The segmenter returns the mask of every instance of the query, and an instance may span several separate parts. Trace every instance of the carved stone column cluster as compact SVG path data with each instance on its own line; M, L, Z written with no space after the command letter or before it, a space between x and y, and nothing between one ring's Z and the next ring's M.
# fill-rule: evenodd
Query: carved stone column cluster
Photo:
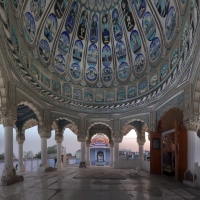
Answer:
M63 136L55 136L55 139L57 143L57 161L55 167L61 169L59 168L63 168L63 163L61 157L62 146Z
M86 166L90 166L91 165L90 160L90 142L88 139L86 142Z
M23 162L23 144L25 140L25 136L24 133L21 132L17 134L16 139L18 143L18 164L17 171L20 172L24 172L25 170L25 168Z

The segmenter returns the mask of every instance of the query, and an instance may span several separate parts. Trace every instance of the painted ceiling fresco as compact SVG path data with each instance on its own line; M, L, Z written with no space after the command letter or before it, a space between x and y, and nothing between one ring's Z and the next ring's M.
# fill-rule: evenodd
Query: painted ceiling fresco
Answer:
M15 44L17 52L20 52L23 65L26 65L30 73L39 82L46 87L57 93L69 98L91 102L104 102L121 101L137 97L154 88L160 83L165 80L174 69L181 58L184 62L185 45L189 50L193 38L198 19L199 11L198 0L82 0L11 0L13 1L4 0L5 8L11 8L7 13L14 20L12 23L12 39ZM182 38L180 46L175 45L177 38ZM183 24L185 14L191 17Z

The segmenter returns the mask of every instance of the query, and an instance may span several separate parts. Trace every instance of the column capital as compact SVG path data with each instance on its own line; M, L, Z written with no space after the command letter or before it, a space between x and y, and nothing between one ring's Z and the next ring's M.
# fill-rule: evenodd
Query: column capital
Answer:
M119 138L113 138L114 143L121 143L122 142L122 138L118 137Z
M23 134L19 134L19 132L16 136L16 140L18 143L19 144L23 144L25 140L25 135Z
M138 139L137 141L138 145L144 145L145 141L146 143L145 137L144 139L140 140L142 139Z
M197 115L190 117L182 123L184 124L184 125L187 129L188 130L195 131L196 132L200 126L200 120L198 115Z
M10 126L14 127L16 119L16 118L11 115L7 115L9 116L2 116L1 119L1 123L2 123L4 127Z
M63 135L61 136L62 135L57 135L56 134L55 139L57 143L62 143L63 139Z

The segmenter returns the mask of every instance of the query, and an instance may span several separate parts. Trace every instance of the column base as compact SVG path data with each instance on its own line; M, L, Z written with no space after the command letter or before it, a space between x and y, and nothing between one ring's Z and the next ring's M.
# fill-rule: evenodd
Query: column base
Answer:
M81 162L80 161L79 168L86 168L86 166L85 162Z
M91 165L90 161L86 161L86 166L90 166Z
M47 163L44 165L40 164L38 170L38 172L45 172L48 167L49 169L49 165Z
M2 174L1 182L3 186L8 186L14 184L18 182L20 182L24 180L23 176L18 176L17 177L16 172L13 166L4 166L4 168Z
M197 180L197 176L194 171L188 170L187 170L184 175L184 180L185 182L189 182L193 183Z
M110 162L110 167L113 167L114 165L113 161Z
M114 162L113 167L115 169L121 169L121 166L119 162Z
M17 170L17 172L25 172L25 167L22 163L22 165L18 165Z
M56 162L56 163L55 167L58 169L64 168L63 167L63 163L61 162Z

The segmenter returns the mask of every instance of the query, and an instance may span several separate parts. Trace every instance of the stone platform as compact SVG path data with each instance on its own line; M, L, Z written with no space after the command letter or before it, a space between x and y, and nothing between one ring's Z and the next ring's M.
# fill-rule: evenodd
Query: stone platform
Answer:
M45 171L46 172L52 172L57 171L57 168L56 168L48 167L50 168L46 168Z
M5 180L7 179L3 180L2 181L2 185L5 186L9 186L16 183L23 181L24 181L24 177L22 176L16 176L16 177L9 179Z

